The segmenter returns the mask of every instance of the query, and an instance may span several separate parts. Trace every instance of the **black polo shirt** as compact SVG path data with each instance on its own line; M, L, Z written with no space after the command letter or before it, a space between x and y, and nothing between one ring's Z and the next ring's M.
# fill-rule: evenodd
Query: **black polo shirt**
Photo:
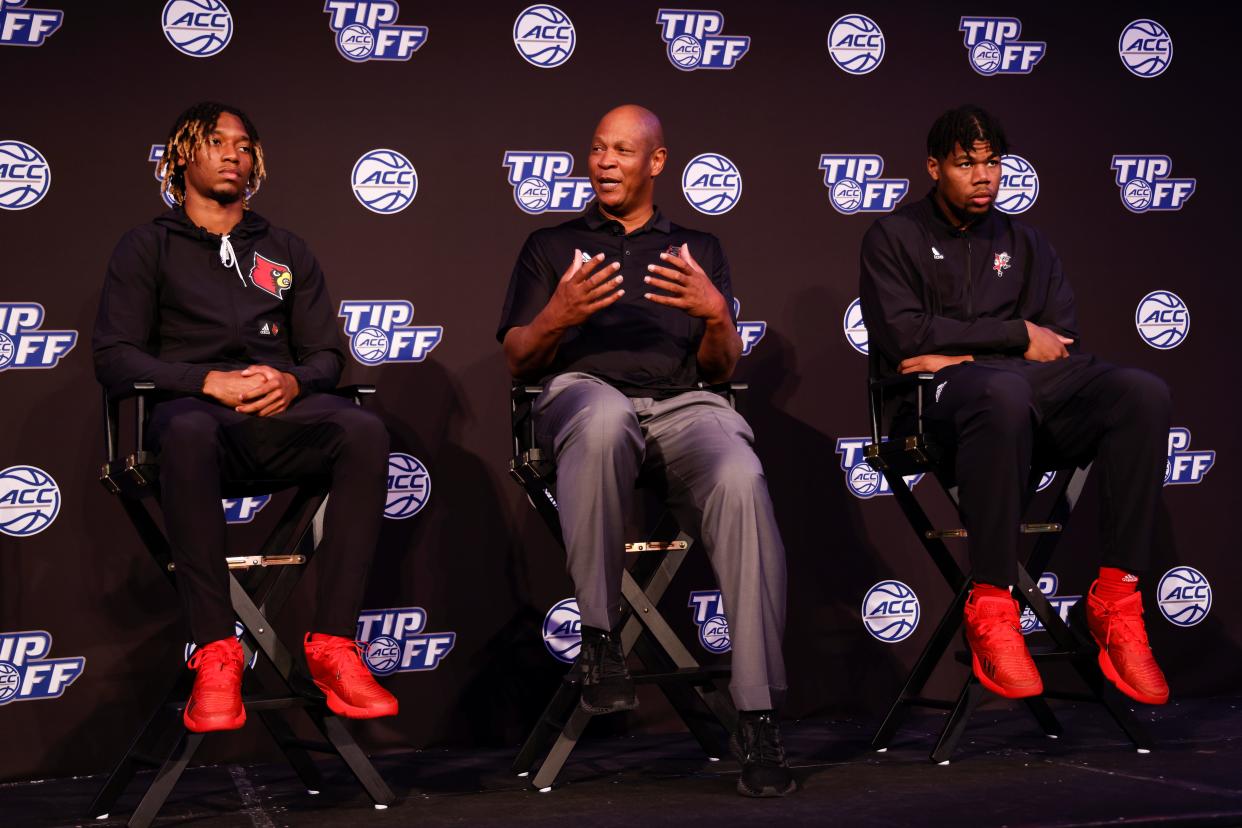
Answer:
M538 230L529 236L515 264L496 336L501 342L510 328L528 325L547 304L577 249L589 256L605 253L604 265L620 261L625 296L564 334L554 361L541 380L573 370L594 374L630 396L667 397L669 389L691 387L700 380L696 355L706 323L675 308L662 306L643 297L654 289L643 282L649 264L663 264L658 255L683 243L723 295L732 314L733 302L728 264L718 239L711 234L683 228L669 221L657 208L648 223L627 235L622 225L603 216L593 202L581 216L555 227Z

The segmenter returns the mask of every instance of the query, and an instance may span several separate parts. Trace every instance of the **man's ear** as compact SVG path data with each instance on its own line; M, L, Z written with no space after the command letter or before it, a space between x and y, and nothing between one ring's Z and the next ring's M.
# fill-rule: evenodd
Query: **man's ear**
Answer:
M940 179L940 166L939 161L935 157L929 156L927 159L927 171L931 179L937 183Z
M661 173L665 165L667 158L667 149L663 147L659 147L653 151L651 156L650 171L651 177L656 177Z

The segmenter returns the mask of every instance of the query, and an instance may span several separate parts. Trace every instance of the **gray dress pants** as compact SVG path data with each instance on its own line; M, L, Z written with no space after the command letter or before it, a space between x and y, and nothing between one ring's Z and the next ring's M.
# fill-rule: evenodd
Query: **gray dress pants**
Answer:
M761 464L752 449L753 433L743 418L720 396L706 391L687 392L665 400L628 397L596 377L582 372L555 376L534 404L536 439L543 450L551 452L557 467L557 498L570 575L574 583L583 624L610 630L619 622L621 573L625 562L623 528L634 498L637 477L658 474L667 482L668 506L684 530L702 539L721 590L733 649L731 696L739 710L773 709L787 688L781 646L785 620L786 573L784 553Z

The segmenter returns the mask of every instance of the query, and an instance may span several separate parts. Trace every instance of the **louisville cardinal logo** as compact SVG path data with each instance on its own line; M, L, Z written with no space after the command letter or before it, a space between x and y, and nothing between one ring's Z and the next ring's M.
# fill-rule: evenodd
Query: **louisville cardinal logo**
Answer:
M249 279L254 286L280 299L284 291L291 288L293 279L291 271L286 265L268 259L256 252L254 256L254 262L249 274Z

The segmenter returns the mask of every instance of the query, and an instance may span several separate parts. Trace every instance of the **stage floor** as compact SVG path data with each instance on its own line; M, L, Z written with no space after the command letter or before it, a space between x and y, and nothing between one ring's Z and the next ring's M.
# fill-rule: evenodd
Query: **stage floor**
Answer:
M802 790L783 800L748 800L733 793L738 767L730 760L708 763L688 734L585 740L569 761L557 789L541 795L507 772L514 751L435 750L385 754L375 762L399 798L390 809L379 811L342 775L318 797L307 796L289 769L278 765L222 765L189 769L168 802L157 825L186 824L197 828L315 826L585 826L757 825L946 826L1242 825L1242 696L1181 702L1142 710L1158 748L1148 755L1136 754L1098 707L1058 704L1055 708L1067 731L1059 741L1043 737L1023 710L996 702L977 713L950 766L936 766L927 761L938 716L914 713L889 752L871 753L868 743L875 722L860 720L806 720L784 724L785 742ZM127 812L97 822L81 817L103 777L0 785L0 818L5 826L123 826ZM139 778L120 805L129 809L136 801Z

